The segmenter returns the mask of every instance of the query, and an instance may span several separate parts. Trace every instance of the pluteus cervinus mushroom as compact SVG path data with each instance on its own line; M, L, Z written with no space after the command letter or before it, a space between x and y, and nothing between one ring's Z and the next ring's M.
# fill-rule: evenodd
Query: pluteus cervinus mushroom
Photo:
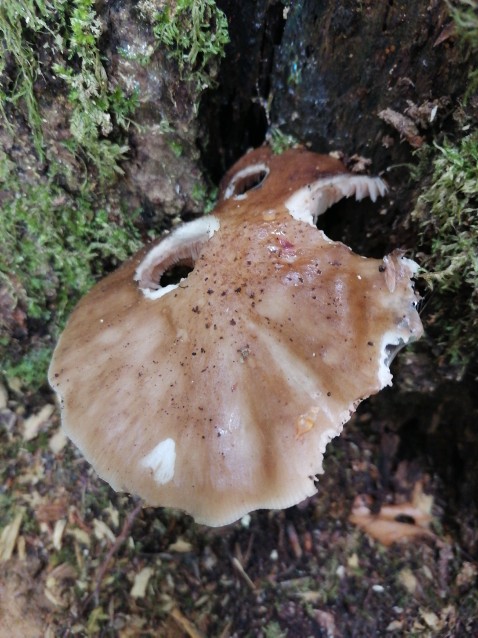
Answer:
M232 522L253 509L289 507L314 494L327 442L339 434L360 401L391 383L389 363L397 348L422 334L412 281L417 265L397 249L382 260L360 257L343 243L332 241L314 225L318 216L341 197L376 198L387 190L382 179L350 174L339 160L296 148L276 157L266 146L244 156L225 176L214 213L185 224L146 247L116 271L101 281L79 302L59 340L49 371L49 381L60 397L63 427L94 468L116 490L139 494L148 505L182 508L200 522L215 526ZM179 265L190 270L181 280L167 284L166 274Z

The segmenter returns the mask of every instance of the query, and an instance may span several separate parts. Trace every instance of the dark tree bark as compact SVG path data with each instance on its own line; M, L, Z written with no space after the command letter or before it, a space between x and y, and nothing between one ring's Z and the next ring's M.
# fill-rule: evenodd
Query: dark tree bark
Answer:
M219 89L203 100L201 116L209 137L207 164L218 177L248 146L255 146L265 139L268 121L321 153L338 149L349 155L360 153L370 157L377 170L410 158L410 145L400 143L400 136L377 116L380 111L389 107L402 113L411 103L418 105L435 100L441 100L434 122L441 126L450 114L449 101L461 97L466 89L468 64L454 39L446 37L446 30L452 21L444 1L360 2L349 0L341 2L305 0L295 3L247 0L238 4L231 0L221 0L219 4L229 17L231 43L219 77Z

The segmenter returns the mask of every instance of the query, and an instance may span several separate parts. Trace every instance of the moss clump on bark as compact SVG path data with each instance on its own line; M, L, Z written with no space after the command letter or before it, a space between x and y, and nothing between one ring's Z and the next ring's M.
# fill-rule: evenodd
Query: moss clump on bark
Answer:
M428 185L419 197L412 218L419 223L424 254L421 260L425 271L423 276L431 287L429 328L439 352L447 362L458 366L463 371L478 355L478 197L478 133L473 130L473 116L468 116L464 110L456 109L455 116L461 127L461 137L454 141L448 139L420 151L420 163L416 176L422 178L428 174ZM457 0L448 4L460 45L466 47L469 54L476 53L478 46L478 0ZM478 88L478 70L475 65L469 72L468 90L463 100L465 104L470 95Z
M94 6L94 0L73 0L69 17L69 28L64 37L63 51L69 63L55 63L53 67L55 72L66 84L69 90L68 96L72 109L70 120L70 129L73 139L73 147L78 146L94 166L100 179L105 180L111 179L115 173L122 173L119 163L123 159L129 147L126 143L113 141L107 138L113 132L114 126L124 133L127 129L137 104L137 95L125 96L118 86L113 88L109 85L107 75L100 56L99 43L103 28Z
M49 3L42 0L13 0L0 6L0 115L5 124L13 131L9 116L19 112L23 114L32 134L37 155L42 162L47 155L48 142L45 138L41 110L37 96L39 83L46 81L56 81L50 69L65 82L70 110L70 137L64 143L70 151L84 159L102 180L110 179L117 172L121 172L119 165L129 147L119 137L125 133L136 104L136 95L124 96L118 87L109 86L98 43L104 29L96 12L94 0L53 0ZM114 131L116 139L109 139ZM44 61L40 59L42 55L49 59Z
M478 46L478 0L456 0L453 2L447 1L451 15L454 21L456 30L462 45L466 47L470 56L475 52ZM469 76L469 84L467 92L467 97L471 96L478 88L478 69L473 69Z
M115 175L121 172L120 162L128 148L125 137L137 96L127 96L108 82L99 47L103 26L96 12L94 0L13 0L0 5L0 127L2 131L0 153L0 194L2 222L0 232L0 359L7 378L18 377L28 389L38 388L45 380L51 341L63 325L67 315L80 296L92 285L103 268L116 265L140 245L139 232L134 226L134 215L125 211L110 189Z
M427 272L423 275L432 288L432 312L431 321L434 339L448 359L454 364L465 365L477 356L478 346L478 185L477 177L478 157L478 133L471 133L455 145L448 141L437 147L438 153L433 162L433 171L430 185L420 196L412 216L420 226L425 253L422 263Z
M198 92L202 92L206 88L213 86L218 70L217 61L225 55L225 46L229 42L228 25L225 14L218 8L214 0L178 0L165 3L164 7L152 15L153 32L158 42L166 47L171 55L177 62L182 79L195 84Z
M56 22L58 32L64 27L66 0L57 0L52 3L41 0L11 0L0 5L0 116L4 124L12 131L13 128L7 116L7 106L22 110L30 127L37 153L43 160L43 141L41 117L34 91L34 84L40 72L40 66L35 51L35 41L43 34L54 35L49 24ZM61 41L57 41L53 38L51 46L58 47ZM16 74L7 72L13 64L16 68Z
M26 323L38 325L41 333L55 336L63 325L74 304L94 283L102 264L117 265L138 248L141 242L131 214L125 214L119 205L104 198L102 207L97 195L93 196L87 184L82 192L70 195L51 178L25 184L14 167L5 156L0 158L0 173L3 179L2 228L0 235L0 286L11 299L11 306L21 308L26 314ZM31 387L38 386L45 371L48 359L42 345L28 353L23 361L11 355L11 330L0 321L2 360L6 376L21 376L24 384Z

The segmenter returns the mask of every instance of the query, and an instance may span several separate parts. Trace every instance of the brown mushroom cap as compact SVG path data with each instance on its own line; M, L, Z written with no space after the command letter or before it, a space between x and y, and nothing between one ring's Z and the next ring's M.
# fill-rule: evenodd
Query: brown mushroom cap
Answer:
M359 402L391 382L389 348L419 337L422 331L411 280L417 266L396 250L382 261L358 256L342 243L330 241L312 222L325 206L345 195L382 195L386 186L377 178L351 176L338 160L296 149L274 157L267 148L246 154L226 175L214 214L186 224L149 246L95 286L74 311L58 343L49 372L50 383L61 397L63 427L101 476L115 488L141 495L149 505L179 507L209 526L226 524L257 508L284 508L316 493L315 478L322 470L322 459L328 441L339 434ZM179 284L161 287L161 274L177 261L190 263L193 269Z

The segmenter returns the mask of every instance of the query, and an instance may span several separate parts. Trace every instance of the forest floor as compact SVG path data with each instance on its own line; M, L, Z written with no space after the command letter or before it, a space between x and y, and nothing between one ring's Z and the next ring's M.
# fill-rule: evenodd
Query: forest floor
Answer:
M52 395L25 396L18 390L0 388L0 530L0 638L91 636L189 638L261 637L266 638L352 638L383 636L464 637L478 635L478 562L462 545L457 523L446 513L454 510L443 481L418 462L399 459L400 435L385 431L372 401L364 403L340 437L329 445L317 495L300 505L283 511L258 511L229 526L213 529L195 524L189 516L171 510L143 508L138 500L114 493L97 475L60 431L59 416ZM468 533L475 536L466 546L476 546L477 530L470 526Z

